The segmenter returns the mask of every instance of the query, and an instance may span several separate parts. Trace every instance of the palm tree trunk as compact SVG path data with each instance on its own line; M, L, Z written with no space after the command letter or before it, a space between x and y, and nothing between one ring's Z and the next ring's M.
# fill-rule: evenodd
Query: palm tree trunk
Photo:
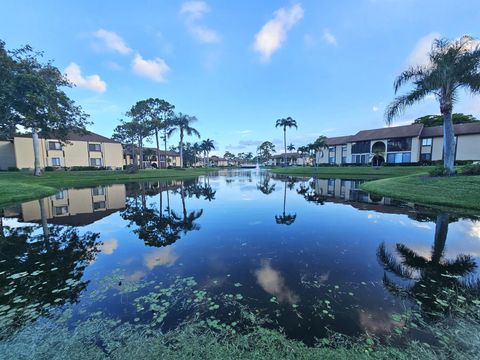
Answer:
M137 152L135 149L135 145L133 141L131 145L132 153L132 158L134 167L138 167L138 163Z
M283 207L283 216L285 216L286 206L286 195L287 183L285 179L284 186L284 190Z
M286 150L287 152L286 147L286 127L284 127L284 166L287 166L287 155Z
M454 174L455 150L455 137L453 124L452 119L452 113L451 109L444 112L443 115L444 120L443 125L443 145L444 167L446 168L448 176Z
M139 168L142 169L143 169L143 139L140 139L138 143L139 155Z
M180 132L180 145L179 143L180 150L179 148L180 156L180 167L183 168L183 139L184 135L183 133L183 129L181 129Z
M437 217L435 228L435 232L434 245L432 251L432 257L431 259L432 263L438 264L443 255L445 247L448 230L449 220L449 215L445 213L440 212Z
M159 184L159 206L160 210L159 215L160 213L160 218L162 218L163 212L163 199L161 186L162 186L160 181Z
M185 225L187 222L187 212L186 208L185 199L184 184L182 180L181 191L181 197L183 212L183 219Z
M155 128L156 147L157 155L157 167L159 170L160 166L160 152L159 141L158 130L159 129Z
M165 159L165 168L167 168L167 130L165 127L164 132L164 143Z
M40 153L38 133L36 129L32 129L32 140L33 144L34 160L34 175L37 176L41 176L40 154Z
M44 238L45 242L48 243L49 237L49 231L48 227L47 218L45 207L45 199L40 199L39 202L40 213L42 226Z

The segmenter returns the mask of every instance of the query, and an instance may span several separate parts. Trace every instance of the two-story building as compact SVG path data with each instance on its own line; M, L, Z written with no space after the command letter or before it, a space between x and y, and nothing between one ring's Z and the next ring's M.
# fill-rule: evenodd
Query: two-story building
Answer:
M427 127L421 124L392 127L361 131L354 135L328 138L326 148L316 152L316 164L330 164L334 165L349 164L367 164L372 163L378 165L385 163L394 164L439 161L443 160L443 126ZM454 129L456 142L455 155L455 160L480 160L480 123L454 124Z
M67 134L66 141L61 141L53 136L39 134L40 166L42 168L48 167L59 168L64 167L68 168L75 167L104 167L114 169L121 169L123 165L123 151L120 143L108 138L92 132L82 133L72 132ZM17 135L7 141L0 141L0 169L5 170L9 168L30 169L34 168L34 158L33 141L31 135Z

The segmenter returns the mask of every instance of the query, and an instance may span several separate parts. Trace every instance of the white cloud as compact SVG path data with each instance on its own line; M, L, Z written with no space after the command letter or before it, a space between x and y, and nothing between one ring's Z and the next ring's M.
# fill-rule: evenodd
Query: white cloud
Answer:
M106 91L107 85L100 77L100 76L96 74L83 77L81 73L80 66L73 62L65 69L66 76L72 83L79 87L82 87L94 91L102 93Z
M372 109L373 112L378 112L379 111L379 107L375 106L373 106Z
M93 33L95 37L101 40L103 48L117 52L124 55L128 54L133 50L128 47L124 41L119 35L114 32L103 29L100 29Z
M323 40L328 44L336 46L337 45L337 41L335 36L331 33L329 29L324 29L322 37Z
M137 53L134 57L132 64L132 68L133 72L137 74L151 79L158 82L162 82L166 81L165 77L170 70L170 68L163 59L157 57L151 60L144 59L141 55Z
M185 19L185 24L188 30L193 36L196 40L202 43L217 43L221 41L221 37L215 30L211 29L204 25L199 23L203 18L206 13L210 12L210 7L206 2L198 0L188 1L182 4L180 11L180 15L182 15Z
M164 266L169 267L175 264L179 257L171 248L165 248L161 249L158 249L144 255L144 263L147 268L151 270L158 266Z
M436 32L431 32L418 40L414 48L408 57L407 61L408 65L412 66L421 65L429 65L429 53L432 47L433 41L441 37L440 33Z
M285 8L281 8L275 11L272 19L267 22L255 36L254 50L260 53L262 61L268 62L275 51L280 49L287 37L287 33L298 21L302 19L304 12L300 4L296 3L289 9Z

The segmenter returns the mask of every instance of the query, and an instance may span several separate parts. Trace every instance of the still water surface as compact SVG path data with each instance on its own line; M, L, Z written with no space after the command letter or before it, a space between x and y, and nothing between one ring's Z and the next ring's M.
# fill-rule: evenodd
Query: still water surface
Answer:
M4 335L66 310L70 312L69 325L75 327L75 321L100 316L134 324L148 324L165 332L184 322L197 321L210 328L226 327L232 331L240 331L256 324L283 330L290 337L310 343L334 330L351 336L366 333L386 334L396 327L391 315L412 307L426 313L442 309L430 296L448 288L469 290L467 285L476 279L480 248L480 222L474 219L367 194L358 188L362 181L333 179L291 178L253 171L226 171L192 180L120 184L84 189L68 189L48 198L6 208L0 215L0 324Z

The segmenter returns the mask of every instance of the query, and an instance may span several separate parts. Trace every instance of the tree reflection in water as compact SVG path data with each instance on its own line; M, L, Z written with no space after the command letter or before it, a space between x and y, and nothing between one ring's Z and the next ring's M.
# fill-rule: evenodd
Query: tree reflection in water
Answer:
M275 191L276 183L270 184L271 178L269 174L267 172L265 175L260 181L257 185L257 189L261 192L266 195L269 195Z
M296 220L297 216L296 214L287 214L286 211L286 200L287 184L287 180L285 180L284 183L284 187L283 206L283 210L281 215L277 215L275 216L275 220L277 224L289 225L293 224Z
M418 254L404 244L397 243L395 249L398 257L389 252L386 248L385 243L381 243L377 250L377 257L379 262L384 268L383 284L388 291L397 296L410 299L417 303L425 314L432 315L448 311L449 299L454 295L455 300L470 297L478 297L480 293L478 283L467 278L467 275L472 275L477 266L472 256L462 254L451 260L444 258L444 254L449 222L449 214L439 213L436 218L435 235L434 242L429 259ZM404 286L397 284L386 273L391 273L404 280L413 280L413 284Z
M181 234L200 229L200 225L196 222L203 214L203 209L192 211L187 211L186 198L190 198L194 197L198 199L202 198L209 201L215 200L215 192L208 183L200 185L195 181L191 182L183 181L175 186L166 186L163 190L161 185L153 187L160 193L159 209L154 204L148 205L143 197L143 192L140 192L141 201L140 202L137 195L127 201L125 209L121 214L122 218L129 221L129 227L135 224L136 228L132 231L149 246L160 247L169 245L174 243L181 238ZM170 206L170 193L181 195L182 215L174 211ZM167 208L163 211L163 199L162 192L166 192L167 202Z
M64 304L77 302L80 294L88 285L88 281L82 281L84 271L88 264L95 259L98 248L101 243L97 242L99 234L90 232L80 234L76 228L57 225L51 225L46 228L45 224L41 225L18 227L3 226L0 242L0 274L0 304L4 304L0 309L0 326L3 334L39 317L48 315L53 308Z

